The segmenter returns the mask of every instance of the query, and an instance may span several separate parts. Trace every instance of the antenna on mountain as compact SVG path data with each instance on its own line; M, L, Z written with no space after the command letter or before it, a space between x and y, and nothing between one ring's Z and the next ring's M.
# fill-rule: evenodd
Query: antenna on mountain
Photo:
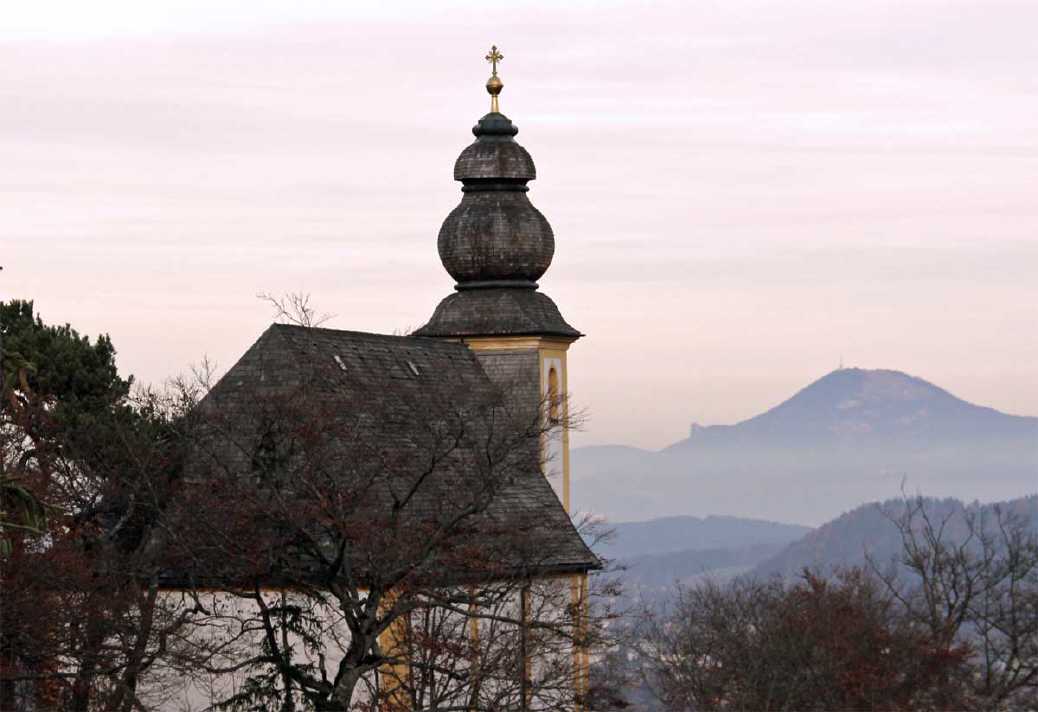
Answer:
M843 370L844 368L844 362L842 353L839 360L838 369L839 370Z

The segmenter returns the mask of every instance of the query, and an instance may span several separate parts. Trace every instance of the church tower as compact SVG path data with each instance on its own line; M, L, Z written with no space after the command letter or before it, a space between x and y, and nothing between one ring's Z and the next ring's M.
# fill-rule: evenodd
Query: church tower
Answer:
M462 202L446 217L438 235L438 250L443 266L456 281L455 292L441 301L428 323L413 335L462 341L475 351L489 377L512 399L512 405L522 410L541 409L549 424L557 427L545 441L546 470L566 510L570 511L567 350L582 334L565 321L552 299L539 290L538 281L551 265L555 244L553 232L546 218L529 202L527 183L537 176L531 156L514 138L519 129L499 111L498 100L503 84L497 74L497 63L503 58L494 46L486 58L494 67L486 87L491 96L491 109L471 130L477 139L462 151L454 166L454 179L462 183Z

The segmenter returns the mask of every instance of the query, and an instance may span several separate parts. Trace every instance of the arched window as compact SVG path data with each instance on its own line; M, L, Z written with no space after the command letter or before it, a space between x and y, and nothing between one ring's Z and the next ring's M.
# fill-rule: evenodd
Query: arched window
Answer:
M551 367L548 374L548 417L550 425L558 425L561 421L561 398L559 390L558 375L555 367Z

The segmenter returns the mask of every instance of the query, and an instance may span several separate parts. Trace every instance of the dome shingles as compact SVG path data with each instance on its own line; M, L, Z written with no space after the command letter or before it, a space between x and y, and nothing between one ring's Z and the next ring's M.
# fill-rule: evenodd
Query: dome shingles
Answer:
M552 299L545 294L529 289L493 288L459 291L442 300L427 324L414 332L414 336L435 337L521 336L555 336L573 339L579 338L582 334L566 322Z
M454 169L454 179L458 181L477 180L516 180L525 182L536 178L536 170L530 154L519 144L510 138L506 141L477 140L464 149L456 161Z
M438 247L441 260L446 270L458 283L461 289L472 288L481 283L513 282L517 286L533 287L550 265L554 250L554 236L548 221L530 202L525 193L500 191L467 192L461 203L448 215L439 232Z

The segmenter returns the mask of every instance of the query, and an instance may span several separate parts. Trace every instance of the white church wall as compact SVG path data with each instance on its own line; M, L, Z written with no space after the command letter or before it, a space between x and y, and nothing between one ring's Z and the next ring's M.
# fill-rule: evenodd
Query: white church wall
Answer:
M559 637L549 640L534 627L527 631L527 662L521 657L521 632L515 622L522 618L522 594L517 587L505 586L506 595L481 612L485 618L476 624L464 613L419 610L411 615L407 629L396 629L406 655L450 673L423 677L399 669L400 679L394 681L394 674L383 675L383 686L402 686L423 700L434 698L441 707L464 705L478 676L483 700L517 701L524 667L531 685L546 698L563 698L571 694L572 647ZM210 591L197 594L197 603L205 610L184 638L176 642L180 658L149 676L152 690L145 690L162 712L203 712L245 690L248 677L262 672L256 668L248 669L242 664L262 651L265 633L258 601L230 593ZM323 658L305 646L299 636L288 633L278 644L288 644L301 662L324 666L329 679L333 679L349 642L349 634L339 614L327 604L315 611L321 633ZM567 628L571 587L569 576L535 581L527 592L527 619ZM196 605L196 600L186 593L171 591L163 594L163 604L171 610L186 610ZM271 591L262 594L266 606L286 604L313 605L296 594ZM379 681L373 672L359 687L354 701L360 704ZM207 670L191 664L201 656L208 658ZM531 709L546 708L535 693ZM430 640L438 637L438 645L430 646ZM382 645L389 650L391 643L387 638Z
M161 672L163 683L167 688L165 700L158 709L164 712L199 712L212 709L216 703L227 700L243 691L250 674L257 674L259 669L243 667L245 662L261 653L265 636L260 605L255 599L227 592L207 591L196 594L197 602L206 612L194 615L197 623L189 627L190 633L178 642L181 650L180 660ZM328 605L317 606L314 617L319 623L323 648L323 661L304 645L300 635L288 633L278 637L278 645L288 645L302 662L324 666L332 677L344 654L349 634L339 615ZM267 591L262 594L264 605L270 607L296 604L310 608L314 602L291 592ZM172 610L187 610L196 605L195 596L182 592L170 591L163 594L163 604ZM204 669L197 664L203 658L206 662Z

